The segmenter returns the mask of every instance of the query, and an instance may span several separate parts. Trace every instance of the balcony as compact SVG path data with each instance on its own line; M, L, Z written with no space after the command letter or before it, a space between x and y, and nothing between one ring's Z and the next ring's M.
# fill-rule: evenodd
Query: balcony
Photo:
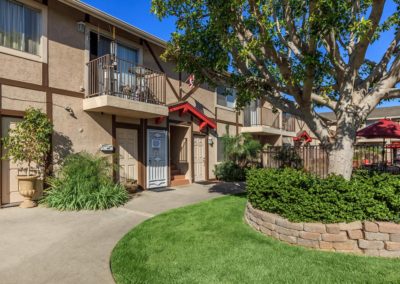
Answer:
M110 55L106 55L93 60L88 63L88 91L83 103L83 109L86 111L99 112L137 118L154 118L168 115L168 107L165 106L166 98L166 78L164 74L119 58Z
M282 113L282 129L285 131L292 132L296 132L296 118L292 115L288 113Z
M280 122L281 115L279 112L275 112L271 109L264 107L259 107L256 103L252 103L250 106L245 108L244 113L244 127L242 128L242 132L255 133L260 134L281 135Z

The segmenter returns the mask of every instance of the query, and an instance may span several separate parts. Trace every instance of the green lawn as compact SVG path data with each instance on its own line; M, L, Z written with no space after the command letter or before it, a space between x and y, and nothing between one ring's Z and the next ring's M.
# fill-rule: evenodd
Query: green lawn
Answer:
M148 220L131 231L116 245L111 258L111 266L116 283L283 283L367 283L400 283L400 260L374 258L316 251L287 245L276 240L266 237L250 228L243 220L243 215L246 201L243 197L229 196L174 210Z

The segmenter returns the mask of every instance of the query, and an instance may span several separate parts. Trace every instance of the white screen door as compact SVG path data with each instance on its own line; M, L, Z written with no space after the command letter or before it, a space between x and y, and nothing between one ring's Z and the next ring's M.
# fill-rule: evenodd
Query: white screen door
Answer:
M168 159L167 154L167 131L165 130L148 129L147 132L147 188L155 188L164 187L168 185L167 164Z

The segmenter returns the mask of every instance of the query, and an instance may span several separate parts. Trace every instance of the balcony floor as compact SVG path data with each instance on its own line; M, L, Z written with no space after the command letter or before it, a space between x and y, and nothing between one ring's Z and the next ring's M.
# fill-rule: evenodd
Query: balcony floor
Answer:
M97 97L85 98L83 101L83 108L85 111L96 112L101 112L109 114L119 115L127 117L140 118L154 118L164 116L168 116L168 107L163 105L159 105L137 101L113 96L106 95L96 96Z

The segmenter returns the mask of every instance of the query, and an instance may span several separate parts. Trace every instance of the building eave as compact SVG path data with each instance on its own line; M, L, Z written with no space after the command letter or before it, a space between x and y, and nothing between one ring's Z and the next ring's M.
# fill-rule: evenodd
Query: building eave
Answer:
M58 1L85 13L95 17L101 20L103 20L112 25L127 32L140 37L148 41L149 42L161 47L165 49L167 42L155 36L136 27L135 27L128 23L106 13L92 6L82 2L78 0L58 0Z

